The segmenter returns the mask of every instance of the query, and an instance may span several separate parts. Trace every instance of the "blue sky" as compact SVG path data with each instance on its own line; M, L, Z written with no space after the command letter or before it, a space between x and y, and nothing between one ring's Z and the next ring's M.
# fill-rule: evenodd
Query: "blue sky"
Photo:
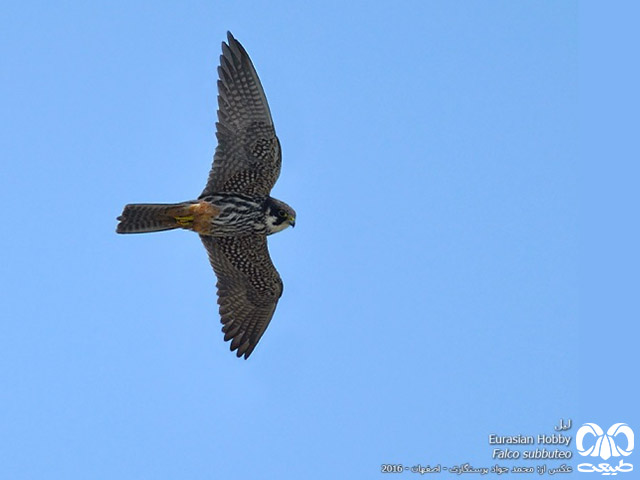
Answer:
M638 278L638 128L637 11L622 3L528 1L332 2L198 2L23 2L4 5L0 23L0 65L2 170L0 196L5 212L0 245L5 253L0 283L3 333L0 337L0 478L22 479L378 478L385 463L492 466L488 434L550 434L560 418L603 425L624 421L638 430L637 390ZM204 186L215 146L216 65L227 29L244 44L260 73L283 149L283 171L273 193L298 211L297 226L270 238L270 251L286 286L274 320L250 360L237 360L222 341L212 272L198 237L181 231L127 237L115 235L116 219L125 203L182 201L196 197Z

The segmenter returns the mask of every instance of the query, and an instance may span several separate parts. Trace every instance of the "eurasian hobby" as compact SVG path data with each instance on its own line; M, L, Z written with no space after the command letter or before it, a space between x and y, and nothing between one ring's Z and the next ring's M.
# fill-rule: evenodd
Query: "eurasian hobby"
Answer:
M266 237L295 224L296 213L291 207L269 195L279 175L281 166L281 149L274 127L266 97L255 69L244 47L228 31L227 44L223 42L218 71L218 121L216 125L217 146L207 184L198 199L174 204L130 204L125 206L117 227L117 233L146 233L181 228L197 232L207 250L210 262L217 277L218 301L225 341L231 340L230 348L239 356L249 357L267 328L283 290L283 283L269 256Z

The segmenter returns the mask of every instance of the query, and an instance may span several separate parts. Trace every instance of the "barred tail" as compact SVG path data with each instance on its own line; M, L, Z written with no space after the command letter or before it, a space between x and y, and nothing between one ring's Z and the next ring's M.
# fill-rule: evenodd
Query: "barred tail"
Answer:
M117 226L117 233L127 234L132 233L142 233L169 230L186 226L184 221L189 217L190 213L189 208L192 204L188 202L183 203L171 204L130 204L125 206L122 215L117 218L120 222Z

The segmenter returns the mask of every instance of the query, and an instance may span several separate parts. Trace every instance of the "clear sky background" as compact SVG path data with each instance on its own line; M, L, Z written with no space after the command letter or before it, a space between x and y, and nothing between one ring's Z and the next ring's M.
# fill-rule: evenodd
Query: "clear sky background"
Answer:
M638 10L619 2L530 1L268 2L4 2L0 14L1 267L0 272L0 479L276 479L379 478L381 464L525 464L492 460L488 434L550 434L561 417L579 424L628 422L640 435L637 388L638 308ZM215 147L216 65L227 29L245 45L261 77L283 148L283 171L273 194L298 210L297 227L269 238L270 251L286 287L270 327L249 361L237 360L222 340L212 271L197 235L181 231L135 236L115 235L116 219L125 203L180 201L195 198L203 188Z

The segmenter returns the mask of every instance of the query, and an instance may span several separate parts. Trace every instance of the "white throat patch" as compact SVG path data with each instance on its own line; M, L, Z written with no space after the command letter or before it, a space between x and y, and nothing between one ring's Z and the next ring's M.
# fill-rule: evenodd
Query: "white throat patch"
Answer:
M267 230L270 234L279 232L285 229L290 226L289 222L285 221L279 224L274 223L279 219L272 216L267 216L266 218Z

